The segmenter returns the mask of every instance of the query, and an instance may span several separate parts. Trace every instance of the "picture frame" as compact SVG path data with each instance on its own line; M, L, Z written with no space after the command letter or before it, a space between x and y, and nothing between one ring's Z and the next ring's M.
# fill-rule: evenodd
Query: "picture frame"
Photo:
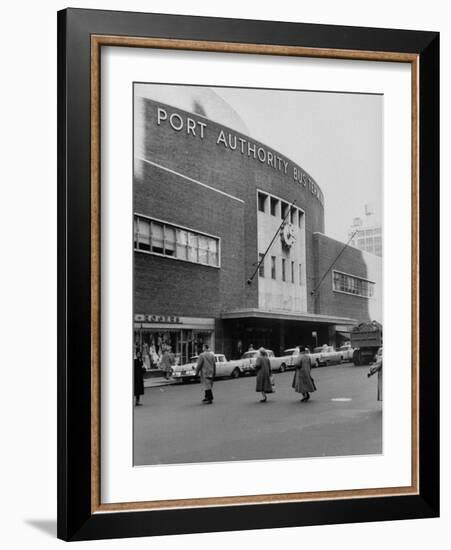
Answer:
M58 13L58 537L64 540L82 540L252 529L435 517L439 515L439 339L438 333L439 193L439 33L430 32L350 27L77 9L67 9ZM412 320L412 482L410 486L294 494L241 496L156 502L103 504L100 497L100 280L101 149L100 130L100 52L103 47L164 49L170 51L188 51L336 59L405 63L411 66L412 133L411 137L412 205Z

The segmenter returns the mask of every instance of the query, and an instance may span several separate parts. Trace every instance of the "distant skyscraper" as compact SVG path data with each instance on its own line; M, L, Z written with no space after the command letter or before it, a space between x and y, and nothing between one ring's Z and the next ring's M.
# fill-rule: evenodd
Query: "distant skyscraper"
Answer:
M355 217L348 233L350 240L349 244L354 247L381 257L382 255L382 228L380 223L375 218L372 205L366 204L364 208L365 214L363 218L359 217Z

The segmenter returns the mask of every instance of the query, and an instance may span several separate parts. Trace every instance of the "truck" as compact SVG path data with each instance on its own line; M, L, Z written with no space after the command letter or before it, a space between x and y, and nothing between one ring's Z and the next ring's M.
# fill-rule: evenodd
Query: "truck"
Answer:
M375 321L363 322L353 328L350 334L351 342L351 347L354 348L353 357L353 361L354 365L366 365L374 361L379 348L382 346L382 334L383 336L382 326L379 322Z

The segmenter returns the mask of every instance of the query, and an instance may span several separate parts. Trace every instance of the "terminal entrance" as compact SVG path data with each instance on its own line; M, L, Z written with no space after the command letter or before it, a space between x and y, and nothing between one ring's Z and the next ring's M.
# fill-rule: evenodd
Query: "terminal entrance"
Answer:
M335 325L329 324L310 323L301 321L274 319L262 319L253 318L249 319L229 319L222 321L222 343L217 337L216 348L222 344L222 351L229 358L234 359L239 358L242 354L250 349L257 349L261 347L272 350L276 356L282 355L284 350L298 346L306 346L311 349L325 344L330 345L336 345L336 336Z

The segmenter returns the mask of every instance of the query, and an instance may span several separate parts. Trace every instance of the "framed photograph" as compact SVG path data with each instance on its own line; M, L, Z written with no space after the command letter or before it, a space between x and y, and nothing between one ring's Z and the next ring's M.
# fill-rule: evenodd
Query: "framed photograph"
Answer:
M439 515L438 205L439 201L439 34L430 32L70 9L58 13L58 199L59 203L58 536L66 541L431 517Z

